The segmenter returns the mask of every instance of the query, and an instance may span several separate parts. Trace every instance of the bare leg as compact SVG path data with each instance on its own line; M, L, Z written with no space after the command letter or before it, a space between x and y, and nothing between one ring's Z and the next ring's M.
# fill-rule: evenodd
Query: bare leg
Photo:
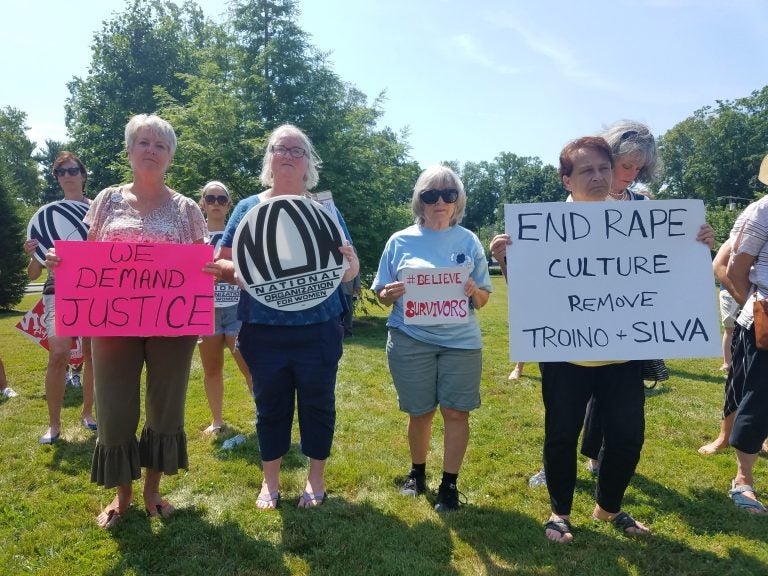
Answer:
M271 461L263 461L262 464L264 478L262 484L261 490L256 503L258 509L274 509L277 505L277 495L279 494L280 486L279 480L282 457Z
M723 370L728 370L732 362L731 347L733 336L734 328L724 328L724 331L722 339L722 347L723 363L720 369Z
M322 504L325 497L325 492L324 471L326 460L318 460L310 458L309 461L310 466L307 481L305 486L304 493L299 501L298 508L311 508Z
M419 416L409 416L408 425L408 439L412 463L420 464L426 462L427 455L431 434L432 422L435 412L434 410L426 414Z
M518 362L513 370L510 374L508 378L510 381L519 379L522 375L523 370L525 362Z
M444 443L444 471L453 474L458 474L467 448L469 437L469 412L445 408L441 407L441 413L444 419L445 430Z
M758 454L748 454L736 449L737 465L737 475L733 482L733 488L746 485L753 486L753 467L758 458ZM752 490L740 493L746 498L757 501L757 496ZM755 508L746 508L744 509L753 514L764 515L766 512Z
M212 418L211 426L205 432L218 432L223 425L223 391L224 386L223 377L223 370L224 358L223 349L224 339L223 335L204 336L199 345L200 355L204 373L204 386Z
M729 439L736 413L735 411L721 420L721 424L719 436L713 441L705 445L701 446L698 450L699 454L708 455L714 454L728 447L729 447Z
M143 493L143 497L147 513L151 516L160 516L164 518L168 517L175 511L172 505L161 497L159 489L162 476L162 472L147 468L145 471L145 476Z
M226 343L230 350L237 365L244 377L251 397L253 396L253 388L252 377L245 361L235 345L237 336L233 335L225 336Z
M133 498L132 484L118 486L116 495L112 502L103 509L101 513L97 516L96 521L99 526L103 528L110 528L130 506Z
M68 363L72 341L70 337L51 336L48 341L49 345L49 354L45 382L45 390L49 416L49 427L42 439L55 437L61 432L61 413L65 389L65 374Z

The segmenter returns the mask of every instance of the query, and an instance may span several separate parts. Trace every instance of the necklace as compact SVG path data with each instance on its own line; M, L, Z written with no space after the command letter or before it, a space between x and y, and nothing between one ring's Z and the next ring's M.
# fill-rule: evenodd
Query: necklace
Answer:
M617 200L627 200L627 197L628 199L626 188L619 193L609 192L609 195L613 198Z

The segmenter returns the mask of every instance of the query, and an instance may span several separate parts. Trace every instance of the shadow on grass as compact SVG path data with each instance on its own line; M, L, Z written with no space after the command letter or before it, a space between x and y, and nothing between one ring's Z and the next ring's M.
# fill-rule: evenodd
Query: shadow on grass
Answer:
M566 546L546 541L543 524L544 518L539 522L518 513L490 508L468 506L457 513L444 516L444 522L458 537L475 551L484 568L478 573L527 575L556 574L625 575L629 574L719 576L723 574L766 574L766 566L757 559L737 549L729 549L726 557L686 546L679 541L656 535L646 538L628 538L618 533L612 526L587 519L574 519L574 543Z
M385 346L387 337L386 317L379 317L366 316L362 317L355 317L353 324L353 335L344 339L345 344L350 343L367 348L379 349L383 350Z
M257 436L255 433L247 435L246 442L230 450L224 450L220 447L227 438L233 436L232 434L226 436L215 442L216 449L213 455L218 459L224 461L240 458L251 464L255 465L262 469L262 462L259 449ZM308 458L301 453L300 446L294 443L283 457L281 468L282 471L306 468L308 465Z
M282 553L271 543L255 539L244 533L240 525L229 520L219 524L212 524L196 509L179 509L170 519L150 521L145 514L134 507L121 518L120 523L111 530L111 535L118 545L120 556L115 565L102 573L109 576L121 576L128 573L133 574L189 575L196 574L242 574L287 575L291 573L283 562ZM161 523L159 530L152 530L151 522Z
M63 473L73 477L79 477L84 473L90 477L91 462L96 441L96 437L94 433L92 437L76 442L60 439L51 447L53 450L53 456L49 467L51 470Z
M725 381L725 375L721 373L711 375L702 370L700 373L696 373L678 369L670 369L670 378L678 377L701 382L701 381L716 384L723 385Z
M726 533L738 535L761 542L768 540L768 523L765 518L757 517L736 507L727 494L729 479L724 479L722 492L709 488L703 489L692 486L691 491L692 497L672 490L660 483L645 476L636 474L631 483L648 498L659 512L677 516L687 523L694 534L706 536L714 536L721 533ZM632 506L632 499L628 497L624 499L628 505ZM768 567L763 566L761 573L768 573ZM732 473L736 473L736 464L734 459Z
M353 504L330 496L322 507L309 510L297 510L295 500L284 500L277 511L251 512L253 526L246 526L227 520L220 524L213 524L197 509L179 510L168 520L154 520L163 524L154 530L145 515L134 508L125 515L110 533L120 549L118 562L102 574L116 576L128 573L173 575L214 574L243 574L286 575L299 572L314 575L369 574L454 575L459 573L451 566L453 545L449 530L440 522L424 521L409 525L367 503ZM277 541L273 537L272 527L281 523ZM252 528L257 535L247 533Z

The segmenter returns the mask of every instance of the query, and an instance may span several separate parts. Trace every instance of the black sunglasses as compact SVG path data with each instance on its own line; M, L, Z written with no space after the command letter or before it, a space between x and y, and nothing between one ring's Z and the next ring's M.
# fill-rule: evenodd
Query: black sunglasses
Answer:
M206 204L213 205L218 202L218 204L222 206L226 206L230 201L228 196L224 195L215 196L213 195L207 195L204 197Z
M459 194L458 190L451 188L447 189L432 189L421 191L419 195L420 200L426 204L435 204L441 197L445 203L454 203L457 201Z
M69 174L70 176L74 176L82 172L79 167L70 167L68 168L58 168L54 170L54 174L60 177L66 175L64 174Z

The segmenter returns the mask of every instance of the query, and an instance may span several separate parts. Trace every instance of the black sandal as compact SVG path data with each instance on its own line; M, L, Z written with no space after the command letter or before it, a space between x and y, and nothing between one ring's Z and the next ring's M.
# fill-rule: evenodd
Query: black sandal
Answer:
M544 526L546 535L546 530L550 529L555 531L560 534L561 538L567 534L572 534L572 528L571 524L568 519L563 518L558 519L549 519ZM556 542L560 544L568 543L569 542L557 541L547 538L551 541Z
M644 529L640 527L633 517L632 517L627 513L622 511L615 516L611 521L614 527L625 535L630 537L639 536L643 537L649 535L650 533L647 528ZM628 531L634 527L635 531Z

